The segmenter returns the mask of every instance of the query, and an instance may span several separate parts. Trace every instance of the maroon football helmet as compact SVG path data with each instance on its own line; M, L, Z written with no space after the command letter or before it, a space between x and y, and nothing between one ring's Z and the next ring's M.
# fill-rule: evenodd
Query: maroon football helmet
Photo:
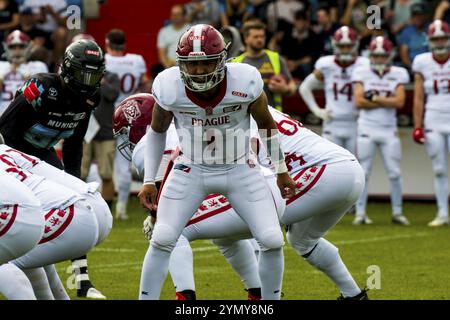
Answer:
M130 96L122 101L116 109L113 116L113 135L118 138L117 147L119 151L127 160L131 161L133 149L136 145L146 133L147 129L151 122L153 108L155 101L151 94L143 93Z
M178 64L180 69L181 77L185 85L189 90L199 92L208 90L214 87L224 79L225 75L225 65L227 53L224 39L220 32L210 25L203 24L199 24L193 26L183 34L179 40L176 51ZM214 71L203 74L191 74L189 67L191 65L193 66L200 63L207 64L215 64Z
M436 20L428 27L428 33L429 47L430 51L436 54L440 55L444 55L449 52L450 44L450 29L449 25L445 22L440 20Z
M372 40L369 46L369 56L371 67L376 72L381 74L387 71L391 67L394 56L393 46L392 42L388 39L382 36L379 36Z
M28 35L23 32L19 30L14 30L8 35L3 43L4 48L6 55L7 60L10 62L20 64L26 62L28 54L30 47L31 41Z
M352 28L344 26L336 30L332 38L333 51L335 56L338 61L344 63L348 63L352 61L356 58L358 51L359 40L356 32ZM349 50L345 49L349 47Z

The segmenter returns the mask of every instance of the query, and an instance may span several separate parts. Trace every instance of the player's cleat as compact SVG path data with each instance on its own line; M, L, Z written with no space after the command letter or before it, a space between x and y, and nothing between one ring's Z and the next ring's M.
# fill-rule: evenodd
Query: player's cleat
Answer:
M431 227L440 227L445 225L449 225L449 221L448 218L444 218L437 216L435 219L428 223L428 226Z
M258 301L262 299L261 294L261 288L251 288L249 289L245 289L248 293L247 300L254 301Z
M352 223L354 225L372 224L374 222L366 215L362 215L364 216L356 216Z
M105 297L100 291L93 287L91 283L89 281L89 284L80 289L77 289L77 297L87 298L92 299L106 299L106 295Z
M126 204L121 202L117 202L116 207L116 214L115 218L118 220L126 220L129 218L127 214L126 213Z
M176 300L196 300L196 295L195 291L191 290L182 290L184 291L176 292Z
M345 297L341 294L337 299L338 300L369 300L367 293L368 290L365 288L366 289L362 289L360 293L358 295L351 297Z
M403 215L394 215L392 218L392 222L393 224L397 224L406 226L410 225L410 223L407 218Z

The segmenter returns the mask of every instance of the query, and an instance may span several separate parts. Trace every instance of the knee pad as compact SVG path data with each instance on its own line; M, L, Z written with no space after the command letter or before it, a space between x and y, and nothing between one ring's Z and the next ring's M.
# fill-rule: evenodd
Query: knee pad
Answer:
M153 233L151 241L151 245L161 250L167 251L171 252L175 246L178 239L178 236L174 228L168 225L160 224L156 223Z
M339 252L338 248L324 238L320 238L316 245L303 255L306 255L305 260L312 265L318 268L319 270L327 267L335 262L337 257L339 256Z
M280 229L272 228L273 229L269 229L259 235L258 239L257 239L261 247L262 251L266 251L272 249L276 249L282 247L284 244L284 240L283 235Z

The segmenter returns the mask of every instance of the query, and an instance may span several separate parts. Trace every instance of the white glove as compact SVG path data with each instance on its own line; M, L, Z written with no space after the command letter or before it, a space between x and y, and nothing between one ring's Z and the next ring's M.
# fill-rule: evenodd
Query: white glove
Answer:
M152 236L152 234L154 227L154 223L152 222L152 218L150 215L144 220L143 225L143 232L146 239L150 241Z
M314 109L313 112L315 116L325 121L331 120L332 118L330 111L322 108L316 108L318 109Z

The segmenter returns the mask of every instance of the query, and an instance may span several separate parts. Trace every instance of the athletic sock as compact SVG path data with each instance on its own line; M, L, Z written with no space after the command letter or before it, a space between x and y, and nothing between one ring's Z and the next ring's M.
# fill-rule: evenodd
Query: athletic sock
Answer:
M139 298L141 300L155 300L159 299L163 283L167 275L170 257L171 252L162 250L151 245L150 245L145 256L142 268L142 272L141 276Z
M259 274L261 282L261 294L263 300L280 300L281 296L281 287L283 275L284 267L284 258L283 251L282 247L277 249L264 250L260 252L259 259Z
M13 264L7 263L0 265L0 292L6 299L11 300L36 300L32 285L27 277L18 267Z
M56 267L52 264L45 267L44 268L52 293L56 301L57 300L70 300L70 298L67 293L56 271Z
M176 290L178 292L188 290L195 291L195 287L193 265L193 255L191 247L189 242L184 236L180 236L175 247L170 256L169 265L169 271Z
M41 266L40 268L24 269L23 271L29 279L34 291L35 295L38 300L55 300L52 292L44 269Z

